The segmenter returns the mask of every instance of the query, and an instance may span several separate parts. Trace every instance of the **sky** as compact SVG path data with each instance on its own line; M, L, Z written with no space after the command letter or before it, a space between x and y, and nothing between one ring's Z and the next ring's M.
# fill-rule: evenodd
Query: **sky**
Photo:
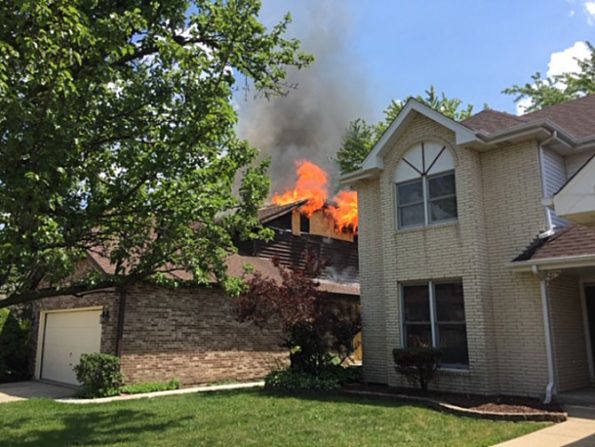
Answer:
M318 57L318 63L325 64L323 52L317 55L316 29L331 30L342 43L334 70L326 75L343 83L345 94L359 97L352 109L353 118L360 116L373 121L379 119L390 100L421 94L431 85L451 97L457 97L481 110L485 104L494 109L517 114L517 108L512 97L500 93L506 87L527 82L536 70L542 73L566 71L576 65L572 57L586 54L585 40L595 43L595 0L450 0L403 0L391 1L369 0L265 0L261 18L267 24L272 24L288 11L292 13L294 19L288 34L304 40L304 48ZM299 87L292 94L300 94Z

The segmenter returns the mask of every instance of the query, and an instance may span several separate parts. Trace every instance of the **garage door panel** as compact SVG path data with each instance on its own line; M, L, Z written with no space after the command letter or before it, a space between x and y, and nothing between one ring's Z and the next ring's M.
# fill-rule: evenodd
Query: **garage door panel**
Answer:
M84 353L99 352L101 336L100 310L90 310L86 311L75 311L55 312L46 314L46 321L45 325L41 378L71 384L78 384L73 368L80 360L80 356Z

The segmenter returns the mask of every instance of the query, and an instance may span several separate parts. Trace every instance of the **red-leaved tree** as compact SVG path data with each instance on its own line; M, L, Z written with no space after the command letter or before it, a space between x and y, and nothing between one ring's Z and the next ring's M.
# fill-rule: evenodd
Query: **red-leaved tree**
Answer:
M250 321L261 327L270 324L280 324L285 335L283 344L290 352L290 367L312 374L318 374L322 368L328 365L334 356L338 357L342 363L355 349L353 338L360 329L359 318L341 312L325 301L324 295L319 289L319 283L316 279L319 275L322 265L310 251L305 252L305 268L289 268L281 265L278 259L272 260L280 275L279 279L267 277L258 271L253 273L247 281L247 290L237 298L236 306L239 321Z

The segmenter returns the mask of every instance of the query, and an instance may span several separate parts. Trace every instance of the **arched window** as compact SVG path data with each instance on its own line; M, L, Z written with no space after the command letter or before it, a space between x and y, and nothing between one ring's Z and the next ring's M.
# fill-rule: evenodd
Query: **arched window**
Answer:
M398 228L403 228L428 225L457 219L457 208L454 169L454 158L445 145L433 142L427 142L419 144L408 150L398 164L395 171L397 218Z

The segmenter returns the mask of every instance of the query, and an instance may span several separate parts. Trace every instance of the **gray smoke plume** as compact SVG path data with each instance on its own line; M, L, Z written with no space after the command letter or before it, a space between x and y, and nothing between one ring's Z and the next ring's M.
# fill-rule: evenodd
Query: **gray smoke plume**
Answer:
M239 133L264 154L269 154L272 160L269 172L273 183L272 192L278 192L292 186L295 176L295 160L308 159L320 165L330 174L331 182L337 178L338 168L333 160L340 145L342 135L350 120L368 114L369 106L366 97L365 78L362 66L355 51L349 43L349 37L352 24L347 8L335 0L310 0L300 2L299 11L291 10L294 20L290 29L291 36L300 39L304 50L313 54L317 60L309 68L292 71L289 75L289 84L297 86L287 96L270 99L248 97L239 103Z

